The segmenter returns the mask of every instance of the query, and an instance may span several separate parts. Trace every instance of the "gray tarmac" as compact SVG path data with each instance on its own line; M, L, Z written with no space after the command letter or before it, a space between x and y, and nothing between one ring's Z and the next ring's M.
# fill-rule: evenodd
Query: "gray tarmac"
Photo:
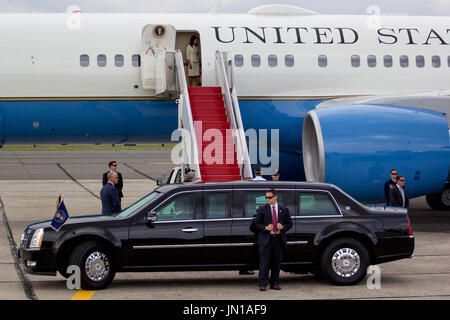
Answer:
M119 171L129 179L154 179L159 178L168 173L173 166L170 155L172 151L166 150L121 150L101 151L91 150L89 151L0 151L0 180L61 180L74 178L77 179L95 179L102 176L102 174L108 170L107 163L112 160L118 161L119 166Z
M80 292L69 290L63 277L25 275L16 262L14 249L17 245L25 227L31 223L52 218L58 192L62 192L70 215L74 216L99 213L101 206L98 196L101 188L101 176L110 160L116 160L124 177L124 194L123 205L127 206L151 191L156 187L154 179L167 175L173 165L170 160L170 151L155 151L128 150L124 151L42 151L0 152L0 300L24 300L28 299L49 300L61 300L79 297ZM181 299L196 300L216 299L221 300L254 300L287 299L291 300L314 299L433 299L450 300L450 211L433 211L427 205L425 199L421 197L411 201L410 217L416 242L414 258L378 265L381 275L380 288L370 289L371 279L367 278L358 285L349 287L336 287L311 275L299 275L281 272L281 291L270 290L263 292L257 291L257 275L240 276L237 271L217 272L167 272L145 273L118 273L108 289L90 293L89 297L93 300Z

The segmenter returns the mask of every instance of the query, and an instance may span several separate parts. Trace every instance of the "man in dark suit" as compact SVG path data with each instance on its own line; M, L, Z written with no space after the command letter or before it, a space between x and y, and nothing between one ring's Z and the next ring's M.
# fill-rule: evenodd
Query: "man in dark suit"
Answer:
M392 169L390 172L390 179L385 182L384 186L384 190L386 201L386 203L389 207L390 203L389 194L391 189L396 186L397 171L396 169Z
M100 193L102 204L102 214L109 215L120 212L121 210L121 205L118 191L115 187L118 181L118 174L115 172L111 172L107 174L107 182L102 188Z
M268 281L271 289L280 290L279 279L280 268L283 252L287 245L287 237L286 233L292 226L292 220L288 209L282 206L277 203L277 192L272 189L266 192L266 198L267 204L257 210L257 215L255 219L255 228L258 234L257 239L257 244L259 247L259 255L260 265L258 277L259 291L265 291ZM269 277L270 270L270 279Z
M102 185L104 186L107 184L108 180L107 176L109 172L116 172L118 175L118 181L115 187L118 190L120 202L122 197L123 199L123 191L122 193L123 185L123 181L121 173L117 171L117 162L115 161L110 161L108 165L109 167L109 171L108 171L103 174Z
M396 182L397 180L396 186L391 189L389 194L390 198L390 206L397 207L408 208L409 206L409 200L406 192L405 185L405 180L404 176L397 176Z
M279 181L280 171L281 170L277 170L273 173L272 174L272 180L275 181Z

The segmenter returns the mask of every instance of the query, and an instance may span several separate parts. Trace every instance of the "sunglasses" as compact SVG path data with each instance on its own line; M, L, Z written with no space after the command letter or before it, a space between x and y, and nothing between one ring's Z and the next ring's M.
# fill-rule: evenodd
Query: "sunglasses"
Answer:
M269 199L271 199L275 197L276 196L267 196L264 198Z
M403 179L398 180L404 182L406 180Z
M397 175L397 173L391 173L391 175Z

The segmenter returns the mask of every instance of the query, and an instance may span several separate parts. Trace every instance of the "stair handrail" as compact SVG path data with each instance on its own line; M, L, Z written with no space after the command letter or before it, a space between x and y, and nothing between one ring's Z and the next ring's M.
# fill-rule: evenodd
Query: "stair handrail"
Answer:
M224 101L227 114L233 133L233 138L236 148L238 164L240 169L241 178L246 178L253 177L251 168L251 164L247 146L243 124L237 98L230 87L228 79L229 75L234 88L234 78L231 68L229 71L226 62L225 64L224 54L226 57L226 53L216 50L216 67L218 79L221 86L224 97Z
M166 52L175 52L175 69L176 71L178 88L180 93L178 101L178 129L182 130L182 143L181 141L183 158L182 169L182 180L184 180L185 166L187 163L191 169L195 170L196 179L201 179L200 167L199 164L198 149L196 135L189 96L185 73L182 54L180 50L168 50ZM186 137L185 130L190 133L190 137Z
M232 98L233 106L235 113L238 130L244 145L243 151L244 157L246 163L245 170L245 177L249 177L253 178L253 175L251 167L251 162L247 146L247 142L245 134L244 127L240 110L235 82L234 72L234 68L231 57L230 59L226 58L226 69L230 79L230 93Z

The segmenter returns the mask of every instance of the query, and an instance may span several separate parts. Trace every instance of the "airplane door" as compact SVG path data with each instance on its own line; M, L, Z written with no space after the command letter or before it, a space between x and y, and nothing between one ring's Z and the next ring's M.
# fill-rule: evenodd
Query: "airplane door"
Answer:
M158 25L150 24L143 28L141 40L141 75L143 88L155 90L155 94L158 95L165 92L169 89L167 81L168 76L166 73L166 50L175 50L176 29L170 25Z

